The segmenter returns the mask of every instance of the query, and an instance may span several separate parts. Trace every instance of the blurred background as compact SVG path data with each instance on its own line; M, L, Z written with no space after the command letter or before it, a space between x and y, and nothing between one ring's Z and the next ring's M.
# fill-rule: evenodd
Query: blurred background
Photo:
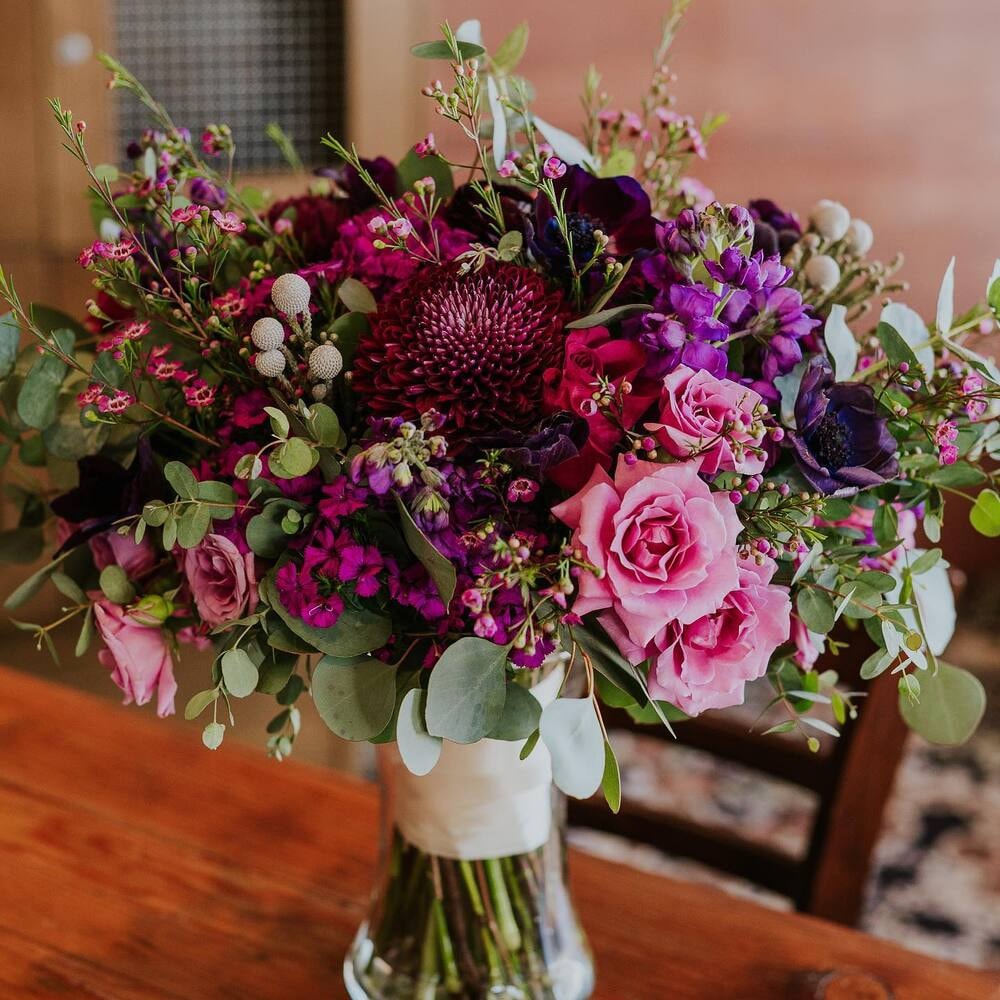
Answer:
M431 127L443 141L448 131L418 89L447 67L408 58L409 45L435 36L439 22L480 18L486 45L496 45L520 20L530 20L532 37L520 70L538 89L537 112L571 131L580 123L579 91L588 63L596 62L615 108L635 108L648 83L665 2L618 0L614 5L442 0L170 0L0 0L8 51L0 64L0 205L0 257L23 297L81 315L89 284L74 257L93 238L79 166L62 150L46 101L55 96L88 124L88 143L97 162L121 162L127 141L145 126L139 107L105 88L106 76L93 57L105 48L123 60L193 133L212 120L231 124L237 144L237 162L249 182L277 194L305 187L308 178L288 174L263 129L276 120L293 140L308 167L325 162L318 138L329 130L356 143L363 152L398 158ZM995 56L1000 10L997 0L770 0L766 3L694 0L670 59L681 112L729 114L695 174L725 202L766 196L804 215L819 197L835 198L874 227L876 256L905 255L910 305L930 313L951 254L957 254L957 297L961 306L981 298L999 248L1000 83ZM974 742L956 750L936 750L911 739L903 756L868 880L861 926L944 957L1000 967L1000 733L997 727L1000 669L994 638L1000 615L996 549L967 530L965 512L952 501L943 545L963 587L961 625L948 658L978 672L992 695L992 709ZM625 735L625 794L651 797L720 825L737 825L794 850L807 838L811 804L803 793L718 764L697 750L659 744L652 751ZM0 661L115 698L119 694L95 660L49 663L6 623L0 626ZM311 761L363 771L371 765L365 752L342 746L311 716L295 754ZM585 846L692 877L714 879L710 872L588 833ZM244 703L234 735L262 749L270 706ZM196 689L203 662L180 666L181 698ZM0 587L6 593L22 571L3 570Z

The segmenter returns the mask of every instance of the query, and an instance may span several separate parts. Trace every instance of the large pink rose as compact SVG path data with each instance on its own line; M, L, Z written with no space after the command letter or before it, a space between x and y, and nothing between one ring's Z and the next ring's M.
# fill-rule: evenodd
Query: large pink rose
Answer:
M130 579L135 580L152 570L156 563L156 552L147 538L138 543L130 536L124 536L113 530L102 533L91 538L89 543L96 568L101 570L110 565L119 565Z
M582 572L573 611L581 615L601 609L600 621L614 638L644 649L668 622L690 623L715 610L725 596L738 585L736 542L741 526L734 506L726 494L711 492L692 463L665 465L640 461L631 466L619 459L614 481L598 466L586 485L575 495L554 509L553 513L574 530L573 543L601 573Z
M252 611L257 602L257 592L252 553L243 554L231 540L219 534L208 534L197 546L184 552L183 570L202 621L211 625L217 625L238 619L247 611Z
M672 622L656 637L648 652L655 658L650 668L647 684L650 697L671 703L692 717L706 710L743 704L745 683L765 675L773 651L790 637L791 605L787 588L769 584L777 565L768 558L759 565L751 559L740 560L739 586L724 598L718 609L686 625Z
M721 379L703 370L695 371L682 364L665 376L660 403L659 421L645 425L655 435L666 452L676 457L696 461L701 472L714 476L719 471L733 471L749 475L761 472L765 465L765 452L760 446L766 433L762 418L767 411L758 392L727 379Z
M177 686L174 678L172 661L162 629L139 621L120 606L99 598L94 605L95 622L100 636L106 647L98 653L100 662L111 670L112 681L124 692L124 704L145 705L156 692L157 697L157 714L162 717L172 714Z
M645 349L635 341L613 338L604 326L570 332L565 345L563 362L560 367L547 369L543 375L543 398L546 409L551 412L564 410L586 419L589 431L588 439L579 456L561 463L546 473L558 485L566 489L579 488L588 478L595 464L610 468L612 451L623 435L621 424L631 428L656 398L656 385L649 380L640 380L638 376L647 359ZM593 407L593 395L602 377L619 390L624 380L630 383L632 389L624 397L620 424Z

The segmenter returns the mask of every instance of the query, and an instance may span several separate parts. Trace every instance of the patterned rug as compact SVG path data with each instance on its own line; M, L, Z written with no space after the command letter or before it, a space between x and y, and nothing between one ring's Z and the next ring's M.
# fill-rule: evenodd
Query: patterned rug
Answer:
M939 957L981 967L1000 968L1000 711L1000 676L991 631L958 635L948 658L977 671L987 685L991 708L981 729L967 746L952 749L936 748L912 736L898 774L875 853L861 927L872 934ZM705 824L726 825L790 853L802 853L816 799L810 792L718 760L703 752L628 733L615 733L613 739L622 769L624 796L665 807ZM780 909L790 906L783 898L684 859L668 857L656 850L592 831L572 830L571 839L579 847L614 859L690 880L705 881Z

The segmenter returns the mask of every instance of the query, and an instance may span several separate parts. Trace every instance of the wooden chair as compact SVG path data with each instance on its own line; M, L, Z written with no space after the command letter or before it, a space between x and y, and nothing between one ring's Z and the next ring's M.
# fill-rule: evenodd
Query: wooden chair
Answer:
M613 814L601 797L569 803L569 823L620 835L672 854L690 858L723 872L743 878L790 898L799 910L851 926L859 918L871 855L880 830L883 812L904 747L907 729L897 710L897 678L889 672L866 684L856 677L861 663L871 650L866 634L852 634L850 645L830 664L853 689L867 691L856 720L848 721L827 755L814 755L801 743L777 736L764 737L728 720L721 712L676 725L677 744L702 750L817 793L818 801L805 854L800 858L742 838L729 829L702 826L686 818L625 799L619 814ZM664 727L635 725L625 712L607 712L607 726L674 741Z

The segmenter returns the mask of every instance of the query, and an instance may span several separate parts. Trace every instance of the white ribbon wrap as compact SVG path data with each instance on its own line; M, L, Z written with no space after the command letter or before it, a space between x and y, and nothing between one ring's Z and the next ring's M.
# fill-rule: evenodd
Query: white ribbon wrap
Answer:
M452 859L472 860L496 858L535 851L548 841L552 826L551 783L552 779L550 754L540 740L525 761L518 759L523 742L486 739L465 746L445 740L438 763L430 773L419 777L406 770L394 746L387 747L394 770L396 823L404 839L426 853ZM530 690L544 707L556 698L565 671L560 661L547 677Z

